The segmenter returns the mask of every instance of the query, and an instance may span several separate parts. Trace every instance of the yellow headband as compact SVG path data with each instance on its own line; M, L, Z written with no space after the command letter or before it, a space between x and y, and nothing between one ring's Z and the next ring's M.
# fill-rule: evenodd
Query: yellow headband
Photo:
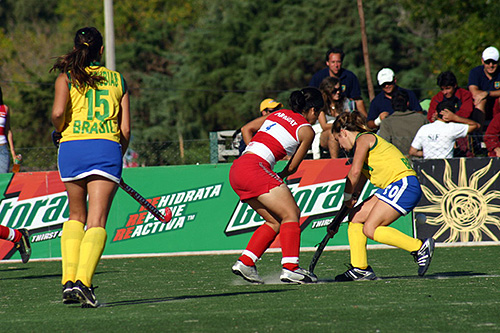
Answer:
M87 46L88 48L89 46L89 44L85 42L83 44Z

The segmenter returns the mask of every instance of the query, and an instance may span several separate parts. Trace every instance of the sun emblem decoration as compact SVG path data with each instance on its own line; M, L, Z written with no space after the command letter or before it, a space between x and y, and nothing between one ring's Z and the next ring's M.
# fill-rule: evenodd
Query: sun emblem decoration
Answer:
M494 199L500 199L500 191L494 190L487 191L499 176L500 172L496 173L478 189L479 180L491 169L492 160L484 167L476 171L467 180L467 175L465 163L466 158L461 158L459 164L459 171L457 185L452 182L452 169L448 161L444 160L445 167L442 184L423 170L420 171L440 193L435 195L428 187L422 185L422 190L426 198L432 204L425 206L416 206L415 212L427 214L434 214L434 216L427 215L427 224L440 227L432 237L436 239L449 230L449 237L443 242L450 243L459 241L464 242L472 241L476 242L482 240L482 232L494 241L498 241L498 237L486 226L493 225L500 229L500 217L491 214L500 212L500 206L489 203Z

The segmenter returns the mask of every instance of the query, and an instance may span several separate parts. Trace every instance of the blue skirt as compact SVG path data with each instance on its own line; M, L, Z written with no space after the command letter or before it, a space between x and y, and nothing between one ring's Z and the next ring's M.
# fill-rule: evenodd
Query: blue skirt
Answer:
M420 200L422 195L421 187L417 177L415 176L408 176L390 184L384 189L379 189L375 192L375 196L391 206L402 215L406 215L416 207Z
M93 139L89 140L78 140L62 142L59 147L58 154L58 166L61 179L64 182L72 181L82 179L92 175L99 175L109 179L116 183L120 182L122 171L122 158L121 145L113 141L102 139Z

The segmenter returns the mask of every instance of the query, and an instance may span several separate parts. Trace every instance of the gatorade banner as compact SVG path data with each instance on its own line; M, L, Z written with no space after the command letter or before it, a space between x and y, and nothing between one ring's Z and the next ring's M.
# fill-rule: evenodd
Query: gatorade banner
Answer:
M255 229L264 222L248 205L241 203L231 187L228 179L230 164L215 164L157 167L131 168L124 169L123 177L126 182L161 211L169 206L174 218L167 224L158 221L123 190L118 189L111 208L106 229L108 235L104 255L129 255L239 250L244 249ZM0 174L0 224L14 228L27 228L30 232L33 252L32 258L60 258L60 240L62 224L69 219L68 201L64 186L56 172ZM345 159L327 160L304 160L298 171L287 179L287 183L301 210L302 247L313 247L324 237L327 226L341 207L344 187L344 180L350 167ZM397 220L392 226L414 237L414 228L410 215ZM20 259L19 254L13 250L11 242L1 241L0 246L0 259ZM348 245L344 223L330 245ZM376 189L369 183L361 195L361 199L366 199ZM283 161L276 165L276 170L280 170L286 165ZM279 237L272 246L279 247Z

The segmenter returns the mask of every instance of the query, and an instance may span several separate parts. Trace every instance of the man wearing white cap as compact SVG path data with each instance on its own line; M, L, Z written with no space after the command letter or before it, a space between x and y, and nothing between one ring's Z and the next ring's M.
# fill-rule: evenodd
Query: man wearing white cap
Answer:
M483 125L484 121L483 131L493 116L493 108L494 102L500 95L500 72L498 64L499 58L499 52L497 48L490 46L483 51L481 61L483 64L472 69L469 74L469 78L468 82L469 86L469 91L472 93L476 110L481 112L475 112L481 119L475 119Z
M395 112L392 106L392 94L399 89L407 92L409 99L409 110L414 111L422 111L420 104L414 92L411 91L398 86L394 72L389 68L382 68L377 75L377 80L382 90L375 98L371 101L367 119L369 127L375 129L379 127L383 119Z

